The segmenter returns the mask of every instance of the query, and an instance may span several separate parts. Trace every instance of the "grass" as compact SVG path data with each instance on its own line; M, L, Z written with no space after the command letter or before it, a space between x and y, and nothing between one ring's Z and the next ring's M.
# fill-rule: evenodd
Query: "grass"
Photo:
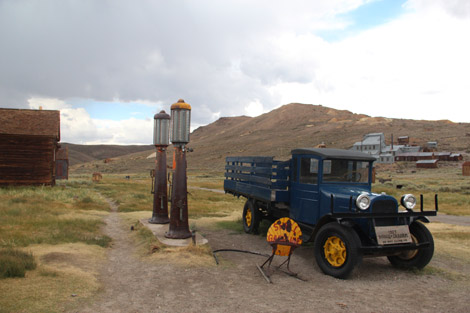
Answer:
M103 219L109 212L109 205L101 195L93 190L91 182L83 179L72 179L66 182L60 181L56 187L12 187L0 188L0 278L0 312L61 312L78 300L71 298L70 294L79 294L81 299L89 297L98 290L99 285L96 278L96 267L100 265L96 256L103 255L104 247L108 247L112 239L102 233ZM58 260L56 255L67 256Z
M100 286L97 279L97 268L105 261L105 250L98 246L79 243L70 243L55 245L32 245L27 248L35 257L37 265L36 270L26 272L25 278L9 278L0 280L0 312L53 312L76 311L76 307L81 304L83 300L91 297L99 291ZM73 293L77 297L71 297Z
M84 242L90 244L97 244L106 248L111 239L99 233L103 224L102 217L109 208L106 202L87 188L76 187L70 188L32 187L0 188L0 226L0 247L23 247L33 244L44 243L55 244L67 242ZM101 215L95 212L103 211ZM83 213L90 210L89 214Z
M34 258L31 252L24 252L17 249L8 248L6 249L0 249L0 279L4 278L13 277L25 277L26 270L32 270L36 268L36 263Z
M387 167L382 167L377 169L378 177L385 178L392 178L392 180L383 184L379 183L377 178L377 183L373 184L373 191L379 193L384 192L395 197L399 200L404 193L411 193L416 195L419 203L419 195L423 193L424 199L424 210L434 210L434 195L438 193L439 212L454 215L470 215L470 178L462 176L461 168L445 166L438 169L424 169L418 170L411 164L401 164L397 163L398 169L393 170ZM401 189L396 188L397 185L403 185ZM417 206L419 209L420 202Z
M127 212L152 210L153 204L153 194L151 194L151 186L152 182L150 177L146 178L142 176L135 175L131 175L132 178L128 180L122 178L122 175L118 175L106 174L101 181L101 182L93 184L93 189L98 192L104 195L105 197L113 199L119 206L119 212Z
M139 219L151 217L153 196L150 192L151 180L147 173L130 175L131 179L124 179L124 175L105 174L101 183L91 183L91 176L72 175L69 181L62 181L55 187L21 187L0 189L0 251L12 249L29 254L36 264L36 269L26 270L23 278L7 278L0 280L0 311L17 312L58 312L73 308L78 302L70 294L79 294L81 299L89 297L99 289L96 267L104 260L104 247L109 246L111 239L102 233L103 217L108 214L109 206L105 198L113 199L119 206L120 215L129 226L133 225L135 230L132 235L138 248L136 253L149 262L175 263L179 266L206 266L214 264L209 247L200 246L183 248L170 248L159 243L151 232L136 223ZM404 193L425 194L425 208L432 206L434 193L439 193L440 211L449 214L470 215L470 179L462 177L455 170L421 171L414 173L405 168L400 175L391 170L378 171L382 177L392 176L394 181L372 186L375 192L386 192L398 198ZM200 230L209 227L217 229L228 229L236 233L242 233L241 213L245 199L203 189L223 190L223 173L188 171L188 210L191 228ZM451 260L457 264L470 264L470 232L467 227L435 223L429 225L435 239L437 259ZM451 277L461 275L445 271L437 261L426 268L426 273ZM264 237L271 223L263 220L258 233ZM404 189L396 189L396 184L404 184Z
M175 247L165 245L159 242L150 230L142 225L139 220L149 217L148 216L147 212L128 212L121 215L126 224L133 226L132 236L134 240L138 256L146 261L170 264L183 267L188 267L213 266L215 262L212 256L212 251L209 245L199 245L195 246L191 245L184 247ZM191 229L197 228L196 223L192 223Z

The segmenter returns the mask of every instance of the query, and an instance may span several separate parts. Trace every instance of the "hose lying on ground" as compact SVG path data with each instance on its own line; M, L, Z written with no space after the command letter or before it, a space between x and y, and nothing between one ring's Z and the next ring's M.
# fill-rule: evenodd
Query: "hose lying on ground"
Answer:
M270 255L258 252L248 251L249 250L231 249L219 249L213 251L213 256L215 260L217 265L219 264L218 257L217 259L216 253L219 252L235 252L251 254L258 255L262 256L269 257Z

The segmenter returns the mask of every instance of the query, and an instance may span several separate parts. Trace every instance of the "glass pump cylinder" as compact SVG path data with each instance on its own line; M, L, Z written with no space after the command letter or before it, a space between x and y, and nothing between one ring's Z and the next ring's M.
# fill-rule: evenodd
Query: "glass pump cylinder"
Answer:
M169 144L169 139L170 119L170 115L168 115L163 109L162 111L154 116L154 145L158 147L159 146L168 146Z
M190 127L190 119L191 107L189 104L185 103L183 99L179 99L177 103L174 103L171 107L171 143L178 145L183 145L189 143Z

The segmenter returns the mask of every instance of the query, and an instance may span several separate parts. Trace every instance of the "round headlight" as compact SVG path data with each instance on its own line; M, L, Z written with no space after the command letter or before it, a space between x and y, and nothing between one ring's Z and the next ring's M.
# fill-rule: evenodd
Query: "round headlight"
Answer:
M370 199L368 195L366 194L362 194L358 196L356 200L356 205L359 209L363 210L367 210L369 208L370 204Z
M414 195L410 194L405 194L401 199L401 204L407 209L413 209L415 206L417 202L417 201Z

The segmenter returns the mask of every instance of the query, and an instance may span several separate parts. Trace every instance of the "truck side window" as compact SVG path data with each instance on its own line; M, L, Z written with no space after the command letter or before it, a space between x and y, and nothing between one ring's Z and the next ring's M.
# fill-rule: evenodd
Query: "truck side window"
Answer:
M318 160L313 158L301 158L300 161L300 183L309 184L317 184L318 178L317 179L318 173Z

